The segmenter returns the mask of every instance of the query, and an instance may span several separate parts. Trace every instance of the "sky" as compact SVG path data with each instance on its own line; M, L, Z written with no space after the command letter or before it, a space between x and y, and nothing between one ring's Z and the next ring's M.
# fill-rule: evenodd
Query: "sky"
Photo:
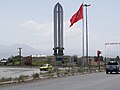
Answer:
M53 29L54 31L53 24L53 11L55 4L59 2L62 5L64 13L64 46L65 50L64 51L65 55L77 55L82 56L82 21L80 21L76 23L70 28L69 27L70 23L70 19L74 13L78 10L83 1L83 0L31 0L0 0L0 45L24 44L28 45L38 50L42 51L46 50L47 52L46 54L52 55L53 53L53 41ZM97 50L101 50L103 56L104 54L105 56L105 43L120 42L120 13L119 8L120 10L120 0L84 0L84 2L84 3L92 5L88 8L88 22L89 42L89 55L91 56L95 56L97 51ZM114 55L115 55L119 54L120 50L117 50L118 47L114 46L108 46L107 50L113 53L114 51Z

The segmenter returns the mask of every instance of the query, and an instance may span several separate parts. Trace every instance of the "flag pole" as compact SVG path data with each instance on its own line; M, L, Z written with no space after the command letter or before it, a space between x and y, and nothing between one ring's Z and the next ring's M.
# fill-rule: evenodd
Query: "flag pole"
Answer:
M83 19L83 4L82 4L79 9L72 17L70 20L71 23L69 27L70 27L75 23L80 20ZM83 33L82 40L83 38L82 42L83 40L83 46L82 44L83 48L83 54L82 52L83 56L84 59L84 19L83 22ZM81 49L81 51L82 51L82 50Z
M82 30L83 28L82 33L82 55L83 65L83 67L85 63L84 62L84 10L83 8L83 13L81 14L83 14L82 25ZM83 7L84 7L84 1L83 3Z

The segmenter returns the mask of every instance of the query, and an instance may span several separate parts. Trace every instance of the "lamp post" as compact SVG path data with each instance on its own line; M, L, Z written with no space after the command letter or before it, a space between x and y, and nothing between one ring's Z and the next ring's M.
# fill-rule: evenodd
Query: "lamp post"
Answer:
M86 57L87 63L89 67L89 69L90 69L88 57L88 22L87 18L88 20L87 13L87 8L91 5L89 4L84 4L85 9L86 13Z

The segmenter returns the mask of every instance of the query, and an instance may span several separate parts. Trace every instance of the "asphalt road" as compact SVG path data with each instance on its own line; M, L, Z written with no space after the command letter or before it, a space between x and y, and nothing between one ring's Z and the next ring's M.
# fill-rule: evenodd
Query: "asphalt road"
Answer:
M75 76L67 77L52 79L40 81L38 81L34 83L21 84L17 85L11 85L7 86L3 87L5 86L0 86L0 90L120 90L120 75L118 74L106 74L103 72L101 73L95 73L83 75L79 75Z

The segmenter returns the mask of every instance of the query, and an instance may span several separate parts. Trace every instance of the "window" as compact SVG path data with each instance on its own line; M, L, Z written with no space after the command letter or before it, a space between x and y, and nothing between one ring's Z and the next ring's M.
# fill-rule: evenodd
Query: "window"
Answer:
M118 63L116 62L109 62L108 65L118 65Z

